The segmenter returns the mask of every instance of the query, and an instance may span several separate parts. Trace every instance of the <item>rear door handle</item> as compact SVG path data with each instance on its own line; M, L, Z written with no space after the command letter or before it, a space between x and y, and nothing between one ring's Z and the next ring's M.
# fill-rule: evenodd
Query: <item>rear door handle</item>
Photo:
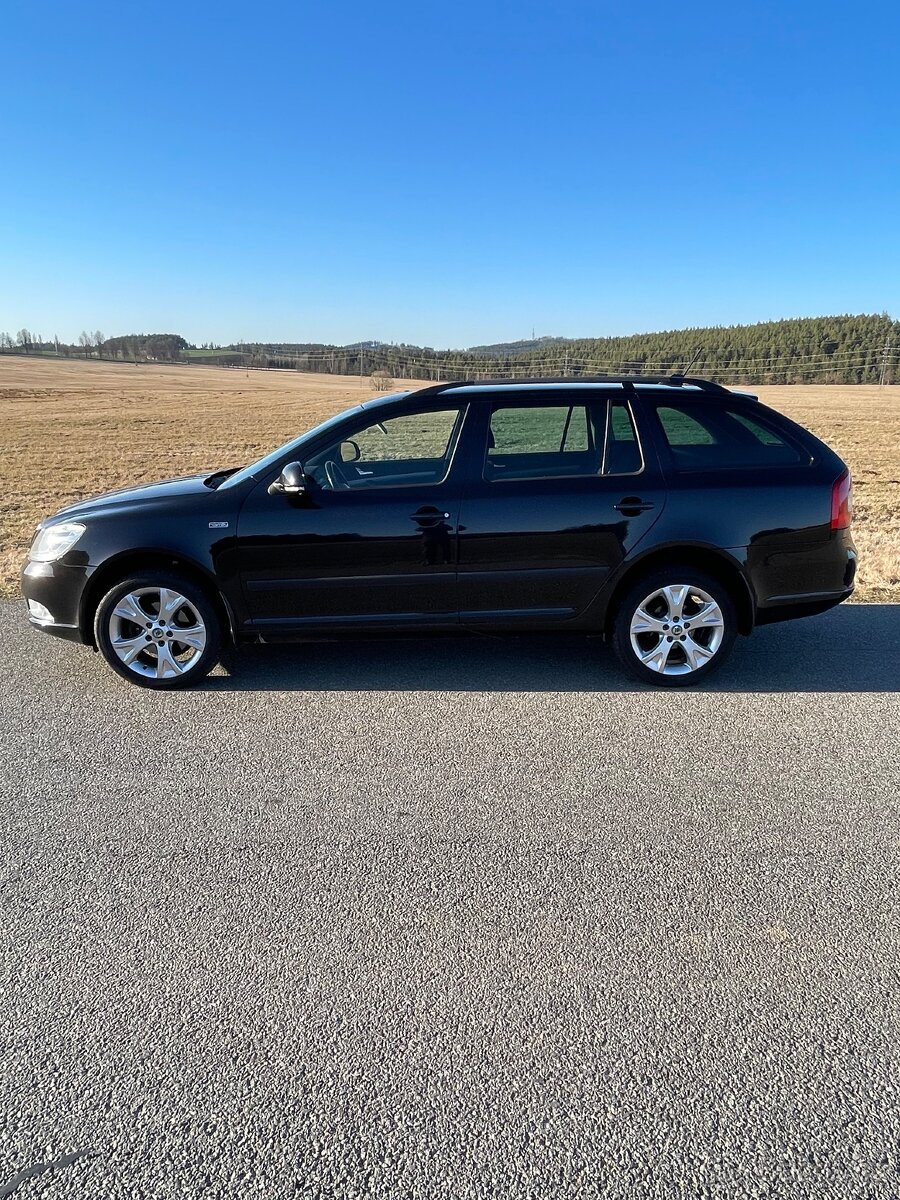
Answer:
M632 515L653 509L656 506L651 502L644 502L640 497L632 496L627 496L613 506L616 510L621 512L625 515Z

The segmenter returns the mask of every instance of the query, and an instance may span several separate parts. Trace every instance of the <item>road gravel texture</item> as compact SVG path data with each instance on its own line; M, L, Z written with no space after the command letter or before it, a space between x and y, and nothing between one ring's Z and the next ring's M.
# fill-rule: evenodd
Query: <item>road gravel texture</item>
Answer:
M18 603L0 603L0 854L0 1198L351 1197L896 1197L900 1192L898 821L900 773L900 607L853 605L804 622L758 630L706 689L674 694L627 683L602 645L578 639L369 642L239 650L200 691L159 695L125 685L90 651L30 631Z

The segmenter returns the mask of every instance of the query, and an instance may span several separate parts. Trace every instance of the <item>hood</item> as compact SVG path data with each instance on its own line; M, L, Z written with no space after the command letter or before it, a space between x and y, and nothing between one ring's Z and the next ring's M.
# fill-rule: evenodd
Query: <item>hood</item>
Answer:
M54 523L58 518L74 519L83 515L88 517L92 512L103 511L160 500L197 495L210 496L216 494L204 485L204 480L210 477L210 471L199 474L116 490L99 496L78 501L60 510L47 520Z

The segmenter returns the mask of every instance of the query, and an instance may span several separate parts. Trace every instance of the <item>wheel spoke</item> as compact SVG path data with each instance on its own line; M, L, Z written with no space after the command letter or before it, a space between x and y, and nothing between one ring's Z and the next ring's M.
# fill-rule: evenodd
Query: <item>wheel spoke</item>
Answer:
M148 645L145 635L130 639L113 639L112 644L113 648L118 656L126 665L130 665Z
M184 668L173 656L171 646L167 643L160 643L156 645L157 658L156 677L162 679L180 675Z
M703 605L699 612L686 618L689 622L691 629L700 628L713 628L720 627L723 623L722 613L718 605L713 600Z
M664 625L662 619L656 617L647 611L646 607L642 605L637 610L631 623L631 634L651 633L664 634Z
M665 671L673 644L665 638L660 638L659 642L650 650L640 654L640 661L646 666L653 670L661 673Z
M687 585L670 585L661 590L668 606L671 620L677 622L682 619L684 606L690 590Z
M206 646L206 631L205 626L198 624L182 628L173 626L173 641L184 645L201 652Z
M186 602L184 597L178 592L167 588L159 588L159 619L165 622L171 622L175 615Z
M149 617L140 607L136 597L132 594L127 594L118 601L112 615L143 627L149 623Z
M712 658L714 652L701 645L688 635L683 642L679 643L684 653L688 664L691 670L696 670Z

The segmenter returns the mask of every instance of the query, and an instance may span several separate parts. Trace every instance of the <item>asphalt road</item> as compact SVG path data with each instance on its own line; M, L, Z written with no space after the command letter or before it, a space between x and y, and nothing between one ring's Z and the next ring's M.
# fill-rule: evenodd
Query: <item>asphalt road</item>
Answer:
M670 694L627 685L602 647L579 640L426 641L243 650L200 692L158 695L123 685L91 652L29 631L16 604L0 604L0 971L0 1197L350 1197L894 1197L900 1194L900 939L898 933L900 766L900 607L860 605L754 635L706 691Z

